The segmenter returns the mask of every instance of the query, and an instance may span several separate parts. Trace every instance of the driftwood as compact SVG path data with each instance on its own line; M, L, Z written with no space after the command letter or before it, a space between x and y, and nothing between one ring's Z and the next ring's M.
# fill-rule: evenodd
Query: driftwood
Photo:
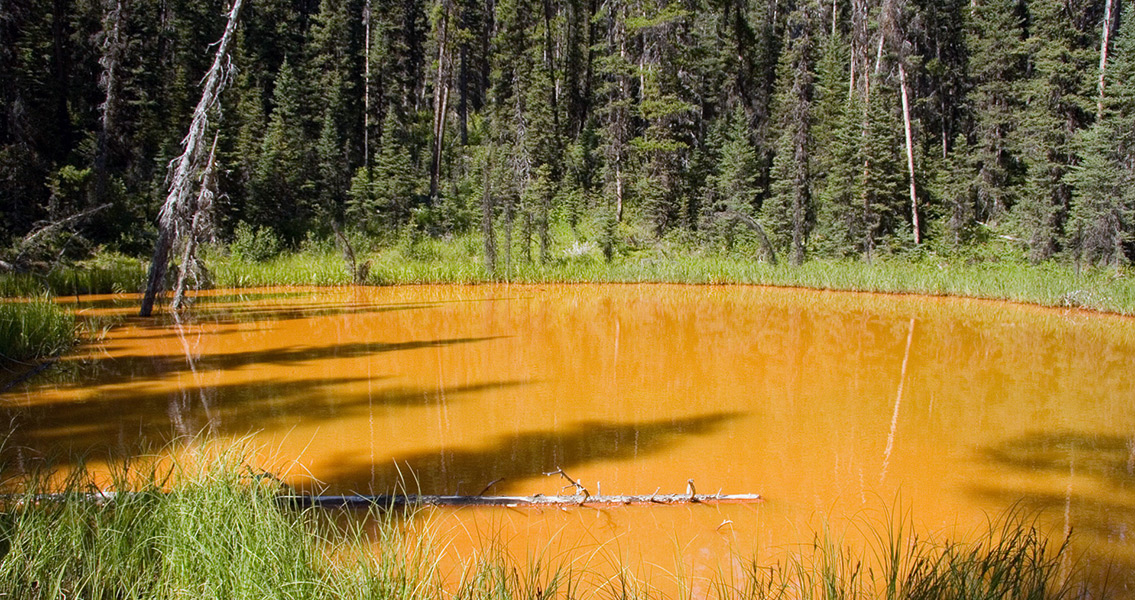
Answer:
M559 476L570 483L566 486L576 490L575 494L567 495L493 496L402 494L368 495L357 494L339 495L313 495L299 494L277 496L282 505L294 508L396 508L422 506L457 507L489 506L508 507L604 507L636 505L728 504L759 503L765 500L760 494L697 494L692 479L687 481L687 492L683 494L659 494L657 490L650 495L593 495L579 482L559 468L545 476ZM130 492L96 491L83 494L42 494L31 497L34 502L64 501L80 497L95 503L110 503L120 496L134 494ZM265 472L252 473L252 479L267 479L280 482L275 475ZM0 498L22 502L30 500L27 496L7 495ZM504 479L498 479L486 486L485 491ZM285 490L289 487L281 482Z
M758 503L764 500L760 494L656 494L646 495L590 495L578 494L572 495L492 496L428 495L309 495L283 496L279 499L290 506L309 507L315 506L326 508L342 507L363 508L368 507L439 506L458 507L475 506L538 507L542 506L555 507L584 506L592 507L628 505L724 504L729 503Z
M277 499L283 505L296 508L365 508L376 507L381 508L427 506L450 507L492 506L509 507L602 507L636 505L729 504L762 503L765 499L759 494L655 494L646 495L578 495L484 496L398 494L384 495L301 495L281 496ZM17 494L1 495L0 499L21 502L61 502L78 498L98 504L113 503L118 497L127 497L136 493L129 492L97 491L88 493L37 494L31 497Z

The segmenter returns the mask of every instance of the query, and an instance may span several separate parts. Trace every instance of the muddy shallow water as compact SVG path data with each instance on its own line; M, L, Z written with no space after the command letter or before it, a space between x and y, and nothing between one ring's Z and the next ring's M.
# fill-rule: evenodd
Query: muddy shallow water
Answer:
M767 499L760 505L577 509L460 509L434 514L454 553L471 553L493 539L520 553L589 554L586 560L636 562L653 575L709 573L737 557L764 556L807 542L825 522L842 531L897 510L924 532L968 532L1013 506L1036 510L1054 534L1072 530L1079 546L1115 562L1125 574L1135 562L1135 319L980 301L788 290L741 286L615 285L494 285L218 291L202 295L180 323L165 315L148 321L131 317L42 376L0 396L16 431L8 446L20 463L45 455L65 462L75 457L126 456L166 444L184 448L195 435L236 439L251 434L264 462L303 491L385 493L402 481L429 494L499 494L559 493L564 482L543 474L561 468L597 494L683 493L691 477L700 493L760 493ZM138 298L105 296L68 301L82 315L134 314Z

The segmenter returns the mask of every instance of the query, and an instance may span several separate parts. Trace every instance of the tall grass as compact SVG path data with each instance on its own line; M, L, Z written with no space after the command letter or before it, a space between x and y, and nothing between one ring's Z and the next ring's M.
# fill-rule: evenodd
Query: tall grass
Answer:
M870 263L855 259L812 259L799 266L765 263L755 255L741 253L723 254L704 251L694 246L658 244L626 252L608 263L593 245L577 245L553 255L544 263L535 251L530 260L516 251L508 261L501 252L493 272L485 268L479 236L469 235L448 239L411 236L386 246L375 243L360 244L356 251L358 265L368 263L365 285L420 284L464 284L488 282L543 283L625 283L750 284L832 290L960 296L1017 301L1047 306L1083 308L1122 314L1135 314L1135 280L1125 269L1078 269L1056 262L1034 265L1010 258L976 260L972 257L925 254L879 258ZM329 286L355 284L354 276L334 244L315 244L262 261L250 261L212 248L206 256L213 287L232 288L302 285ZM59 268L46 275L16 274L0 275L0 297L33 296L47 292L58 296L139 292L147 274L142 261L108 253L72 267Z
M59 266L46 273L11 273L0 275L0 297L26 297L44 294L63 296L141 292L148 271L145 262L120 255L107 253L73 265Z
M609 263L593 252L576 255L559 255L546 262L514 256L510 264L500 258L492 273L484 266L476 238L467 237L450 240L425 239L414 244L374 249L357 260L369 262L369 273L364 283L372 285L422 284L464 284L488 282L541 283L630 283L749 284L831 290L974 297L1015 301L1047 306L1081 308L1121 314L1135 314L1135 279L1120 269L1076 269L1055 263L1035 265L1014 261L971 262L963 258L922 257L878 259L870 263L853 259L813 259L799 266L763 262L754 257L705 253L693 249L660 247L619 257ZM250 263L219 255L213 260L214 282L218 287L241 287L283 285L347 285L354 281L342 258L334 251L307 252L283 255L262 263Z
M99 488L88 475L73 475L63 483L63 491L48 498L39 495L47 478L38 478L20 494L8 497L0 517L3 557L0 561L0 588L8 598L165 599L230 599L419 598L426 586L433 585L433 575L418 546L403 541L389 514L374 512L369 517L379 523L377 536L359 524L368 522L354 514L346 526L337 524L344 516L289 508L280 502L281 484L241 466L232 453L224 453L201 468L152 469L145 478L121 469L114 478L113 487L131 492L114 494L110 499L86 493Z
M72 313L60 307L46 297L38 297L26 301L0 302L0 364L11 361L27 361L55 355L71 347L76 341L78 333L76 319Z
M454 582L438 570L431 534L413 529L414 519L378 508L365 513L311 508L301 510L279 500L288 490L275 478L247 468L235 452L221 452L194 465L119 468L109 484L124 493L109 496L89 493L102 485L80 471L60 483L44 476L18 481L24 492L0 498L0 591L8 598L167 599L196 598L381 599L544 600L551 598L609 598L616 600L663 598L662 592L623 569L606 578L588 572L588 566L542 559L514 560L503 550L491 550L463 566ZM1067 557L1067 545L1050 546L1035 524L1013 512L974 541L941 543L916 537L901 523L880 528L873 554L854 551L824 530L811 545L768 567L753 561L715 577L703 595L718 600L846 600L874 598L924 600L1032 599L1041 600L1086 597L1082 583L1059 569ZM678 580L679 598L691 597L690 582ZM49 488L57 493L48 498L38 494Z

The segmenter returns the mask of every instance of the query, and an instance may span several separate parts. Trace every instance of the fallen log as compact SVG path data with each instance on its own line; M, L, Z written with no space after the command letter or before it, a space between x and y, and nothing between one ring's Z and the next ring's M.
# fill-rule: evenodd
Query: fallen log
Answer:
M538 507L543 506L557 507L584 506L654 505L750 503L764 502L760 494L655 494L646 495L561 495L499 496L425 495L412 494L400 495L307 495L281 496L280 501L301 508L314 507L334 508L339 507L362 508L373 506L382 507L427 506L459 507L472 506Z
M765 501L760 494L655 494L646 495L581 495L481 496L398 494L384 495L290 495L277 497L280 503L292 508L382 508L427 506L450 507L484 506L523 507L569 507L574 506L593 507L639 505L722 504L759 503ZM99 504L113 503L117 498L133 495L137 492L96 491L87 493L55 493L31 495L11 494L0 495L0 500L13 501L20 503L60 502L79 499Z

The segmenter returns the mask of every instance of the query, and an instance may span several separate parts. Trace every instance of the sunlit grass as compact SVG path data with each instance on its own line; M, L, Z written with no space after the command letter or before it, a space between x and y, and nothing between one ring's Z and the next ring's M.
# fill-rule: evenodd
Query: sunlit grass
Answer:
M9 273L0 275L0 297L27 297L45 294L65 296L140 292L144 287L147 267L144 261L110 253L73 265L58 267L45 274L35 273Z
M38 297L25 301L0 302L0 364L9 361L27 361L53 356L71 347L76 341L78 333L76 319L72 313L60 307L46 297Z
M855 259L811 259L799 266L766 263L752 252L717 253L704 251L692 246L659 244L625 252L608 263L593 245L574 245L551 254L545 263L534 249L529 258L519 251L507 255L500 251L493 271L487 269L479 236L467 235L449 239L424 238L384 245L374 242L356 248L356 266L367 265L362 283L370 285L426 284L468 284L490 282L541 283L628 283L749 284L831 290L957 296L1006 300L1049 306L1082 308L1124 314L1135 314L1135 280L1125 268L1076 269L1056 261L1034 265L1015 260L976 260L971 257L926 255L881 257L871 262ZM216 248L206 253L211 287L236 288L293 285L335 286L356 283L355 275L335 245L326 243L286 252L262 262L248 262ZM0 274L0 296L31 296L48 293L60 296L141 291L146 275L144 262L110 254L42 276L26 274Z

